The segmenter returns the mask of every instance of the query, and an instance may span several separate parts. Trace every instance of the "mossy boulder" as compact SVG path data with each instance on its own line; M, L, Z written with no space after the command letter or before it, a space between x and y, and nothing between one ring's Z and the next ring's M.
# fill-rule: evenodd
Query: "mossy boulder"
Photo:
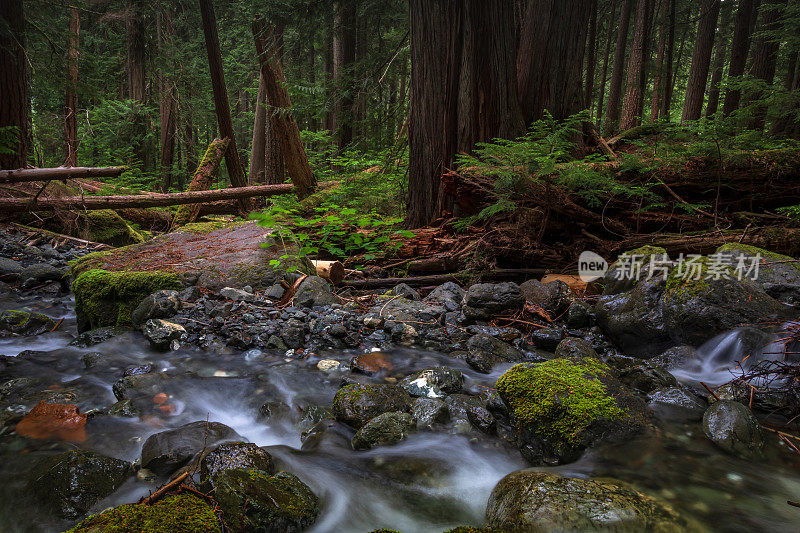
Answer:
M636 285L636 279L631 274L632 270L628 264L640 264L640 279L646 279L651 273L651 262L656 264L669 259L665 248L654 246L646 245L641 247L624 252L618 256L618 260L611 264L603 278L603 295L616 294L630 290Z
M75 306L79 332L106 326L130 326L132 313L147 296L159 290L175 290L181 288L181 282L174 273L158 271L134 272L117 272L96 269L83 272L73 281L72 287L75 297Z
M151 533L215 533L221 530L220 522L211 506L203 500L191 494L180 494L172 496L168 496L152 505L126 504L96 515L91 516L66 533L75 533L144 532Z
M355 428L360 428L373 418L384 413L397 411L404 412L409 411L412 401L407 392L397 385L387 384L351 384L340 388L335 395L333 403L333 412L338 420Z
M44 314L33 312L13 310L0 311L0 337L11 335L27 336L36 335L50 331L55 327L56 321Z
M586 358L581 360L555 359L542 363L522 363L511 368L498 379L496 387L501 398L509 408L516 431L517 442L524 457L532 464L559 464L577 460L586 448L606 442L622 440L643 431L649 422L645 403L624 388L612 374L610 368L598 359Z
M274 475L255 469L236 469L226 471L217 478L215 497L222 512L226 524L232 532L298 533L308 528L315 522L320 510L319 500L312 490L297 477L287 472L280 472Z
M31 473L30 489L40 502L59 516L65 518L76 518L87 512L92 505L114 492L132 473L131 463L84 450L73 450L45 458L35 465Z
M493 488L486 510L487 526L506 532L593 531L637 532L641 531L678 532L693 530L690 524L666 504L615 480L598 480L570 478L531 469L517 471L507 475Z
M246 442L225 442L210 450L203 453L199 461L201 484L207 491L215 487L217 478L225 472L230 470L251 468L271 474L275 473L274 463L270 454L255 444Z
M223 424L216 422L196 421L177 428L156 433L147 438L142 448L141 459L142 467L146 468L159 475L168 475L187 463L198 453L207 447L223 441L239 441L243 438L231 428Z
M140 233L131 227L129 223L113 210L92 210L80 214L77 221L78 235L82 238L90 241L108 244L115 247L143 243L145 239Z
M717 256L727 258L736 266L742 260L746 268L757 262L758 268L751 271L747 278L760 286L766 293L780 301L800 307L800 262L789 256L775 253L758 247L735 243L729 243L719 247L716 251Z

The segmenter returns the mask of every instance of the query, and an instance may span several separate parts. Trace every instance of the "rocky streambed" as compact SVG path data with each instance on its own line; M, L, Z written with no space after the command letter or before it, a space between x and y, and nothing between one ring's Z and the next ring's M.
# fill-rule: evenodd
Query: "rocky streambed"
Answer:
M334 290L324 281L299 268L265 268L269 258L285 252L261 248L264 232L249 226L240 229L202 228L165 238L185 248L157 251L158 241L87 257L81 247L33 244L9 231L0 236L0 517L3 531L219 530L220 515L230 531L369 531L385 529L407 532L546 530L786 530L800 525L800 510L785 502L800 499L800 455L759 423L785 424L787 400L760 390L753 402L741 387L717 388L713 397L699 382L717 386L731 379L736 362L788 357L796 350L776 341L791 334L800 284L796 263L774 258L761 282L717 281L678 284L672 278L619 285L609 276L603 296L580 300L562 283L446 284L421 293L403 285L377 295ZM134 503L181 475L191 489L173 490L147 504ZM298 290L287 300L281 279Z

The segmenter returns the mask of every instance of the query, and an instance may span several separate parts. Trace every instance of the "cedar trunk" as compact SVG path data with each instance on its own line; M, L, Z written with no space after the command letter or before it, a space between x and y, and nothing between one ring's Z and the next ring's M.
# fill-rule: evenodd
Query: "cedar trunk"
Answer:
M191 181L186 192L202 191L208 190L211 186L220 163L226 151L229 147L229 138L216 139L210 144ZM200 211L200 204L188 204L180 207L173 218L172 225L172 229L195 221Z
M251 148L251 155L249 165L248 181L250 185L258 183L266 183L265 176L266 125L267 113L266 90L263 76L259 75L258 95L256 102Z
M65 109L65 159L64 164L68 166L77 166L77 94L79 49L80 13L77 8L71 7L70 12L67 65Z
M787 0L768 0L762 4L759 36L755 39L751 71L753 77L758 80L763 80L767 85L773 84L780 42L776 35L781 26L784 8ZM754 114L747 124L747 128L754 130L763 130L767 112L766 106L760 105L754 110ZM755 92L748 98L752 101L760 99L763 95L760 90Z
M592 100L594 88L594 80L596 63L597 33L597 23L598 1L592 0L590 10L589 31L587 39L586 66L586 83L584 99L584 108L591 109L592 105Z
M696 40L691 64L682 117L682 122L698 120L701 114L708 77L712 52L716 31L717 22L720 8L720 0L704 0L701 7Z
M175 155L175 144L177 105L174 82L171 76L166 75L159 70L159 85L160 99L159 106L160 128L160 160L161 188L163 192L167 192L172 185L172 172ZM159 13L158 22L158 40L162 50L169 48L173 32L171 13L167 7L163 13ZM164 61L169 61L170 57L164 57Z
M610 14L608 22L608 29L603 64L601 72L600 90L597 107L597 116L596 121L599 125L603 116L605 94L606 90L607 72L611 45L614 35L615 19L617 0L613 0L611 6Z
M619 25L612 73L608 95L604 132L607 138L616 132L620 114L620 99L622 83L625 67L625 56L632 3L632 0L623 0Z
M751 29L756 15L757 0L739 0L732 42L728 74L729 78L741 77L744 72L750 44ZM741 92L738 88L727 88L723 108L723 115L728 116L739 108Z
M716 114L719 104L719 99L724 68L724 64L725 50L727 42L727 32L729 16L731 4L727 2L721 5L721 12L719 30L720 35L715 44L714 53L714 65L711 78L707 105L705 115L707 117L712 117Z
M13 153L4 153L0 150L0 168L9 169L22 168L26 166L30 132L29 101L25 46L25 23L22 0L0 0L0 64L0 136L0 144L4 147L11 149Z
M659 10L660 16L659 37L654 74L653 89L651 103L651 121L654 122L658 120L661 107L661 100L664 96L663 81L665 78L663 74L665 65L664 58L666 48L670 7L671 0L660 0L660 5ZM667 75L666 79L670 79Z
M669 0L669 15L667 45L666 56L663 71L663 90L664 96L660 99L661 101L658 114L659 118L669 120L671 113L671 107L673 91L673 62L675 42L676 16L676 0Z
M646 63L649 56L649 50L652 0L639 0L636 11L634 34L628 71L627 84L621 120L621 130L625 131L641 124L644 104L644 91L647 78Z
M356 33L355 29L357 8L356 0L340 0L334 3L333 73L338 93L336 100L334 125L338 135L338 145L341 151L353 141L353 108L354 102L353 71L356 49Z

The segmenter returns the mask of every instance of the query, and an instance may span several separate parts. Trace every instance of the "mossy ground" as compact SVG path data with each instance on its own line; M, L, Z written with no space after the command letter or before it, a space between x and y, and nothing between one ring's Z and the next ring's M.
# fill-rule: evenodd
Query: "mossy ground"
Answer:
M222 529L217 517L213 510L206 502L192 495L181 494L174 496L170 496L152 505L126 504L106 512L91 516L66 533L129 533L136 532L159 533L170 533L179 532L186 533L217 532Z
M72 288L75 295L75 305L79 323L79 329L85 330L105 326L130 326L131 314L143 299L154 292L169 289L178 290L182 287L177 275L166 272L112 272L104 270L94 269L81 273L73 283Z
M113 210L97 210L95 211L89 211L83 214L79 223L81 233L85 239L95 242L99 242L115 246L122 246L132 244L142 243L145 239L141 234L131 227L131 225Z
M598 378L609 372L609 367L597 359L587 358L578 362L562 358L536 364L517 364L498 379L497 389L501 396L509 405L519 424L533 424L550 439L577 445L582 431L595 421L601 419L618 420L626 414L608 394L605 386Z

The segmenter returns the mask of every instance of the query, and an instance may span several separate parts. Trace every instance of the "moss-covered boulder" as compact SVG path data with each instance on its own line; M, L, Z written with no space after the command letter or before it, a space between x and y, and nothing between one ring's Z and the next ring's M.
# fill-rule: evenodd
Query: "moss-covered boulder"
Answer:
M486 512L487 526L509 532L592 531L637 532L641 531L680 532L693 530L690 524L666 504L615 480L598 480L569 478L531 469L515 471L503 478L495 487L490 496Z
M242 437L231 428L223 424L216 422L196 421L176 428L156 433L147 438L142 447L141 458L142 467L146 468L159 475L168 475L187 463L198 453L207 447L223 441L241 441Z
M27 336L36 335L50 331L55 327L56 323L53 319L43 314L34 312L11 310L0 311L0 338L11 335Z
M496 385L498 393L509 409L516 431L518 444L524 457L532 464L559 464L577 460L586 448L597 444L625 439L644 430L648 423L647 409L643 401L625 389L612 374L610 368L598 359L587 358L580 360L556 359L542 363L523 363L514 366L499 378Z
M404 412L409 411L412 401L410 395L399 386L390 384L351 384L338 389L333 402L333 412L338 420L355 428L360 428L373 418L384 413L397 411Z
M66 533L76 533L142 532L155 533L173 533L179 531L183 533L215 533L221 530L220 522L211 506L203 500L191 494L180 494L172 496L168 496L152 505L126 504L88 518Z
M94 210L81 213L77 220L78 235L82 238L90 241L104 243L113 246L123 246L142 243L145 239L140 233L131 227L129 223L113 210Z
M113 272L105 270L95 269L81 272L74 280L72 287L75 297L75 306L79 332L106 326L130 326L132 313L147 296L159 290L175 290L181 288L181 282L175 273L156 271L134 272L129 271Z
M747 268L757 262L758 267L749 272L747 278L760 286L767 294L780 301L796 306L800 305L800 262L789 256L775 253L758 247L735 243L729 243L719 247L715 253L718 257L725 257L734 265L738 265L741 260Z
M669 259L665 248L647 245L623 252L615 262L611 264L603 278L603 294L608 295L621 293L632 289L636 283L634 277L630 276L631 270L628 264L640 264L640 279L646 279L651 273L651 263L656 264Z
M210 450L203 453L199 461L201 484L207 491L215 487L217 478L226 471L238 469L256 469L271 474L275 474L275 468L271 455L254 443L242 442L225 442Z
M59 516L66 518L76 518L86 513L92 505L114 492L132 473L131 463L83 450L73 450L45 458L35 465L31 473L30 489L41 503Z
M224 472L217 479L215 497L222 512L226 524L232 532L298 533L310 527L315 521L320 511L319 500L309 487L294 475L284 472L273 475L263 471L254 469L237 469Z

